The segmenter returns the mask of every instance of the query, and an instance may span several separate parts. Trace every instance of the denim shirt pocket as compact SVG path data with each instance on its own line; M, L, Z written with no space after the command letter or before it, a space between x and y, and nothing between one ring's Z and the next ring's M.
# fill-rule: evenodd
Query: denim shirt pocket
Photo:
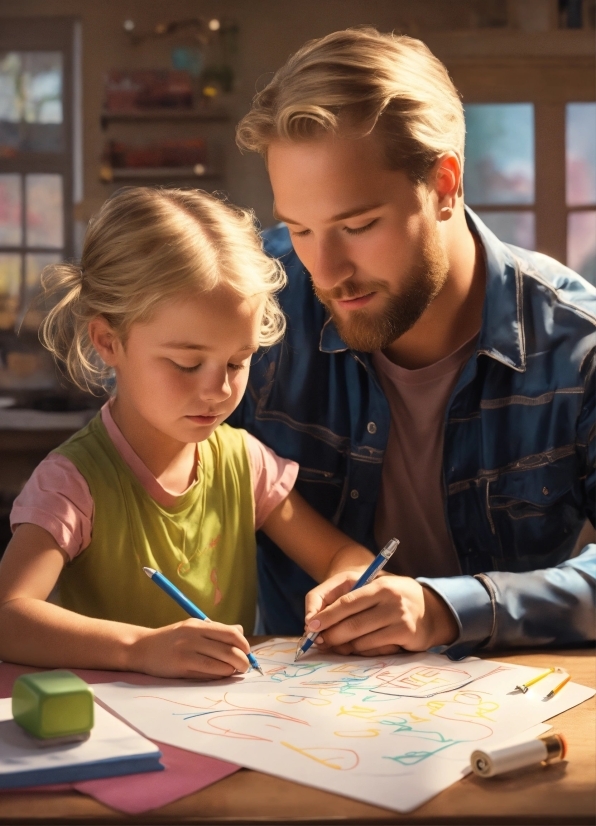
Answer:
M577 461L574 445L533 457L534 464L520 460L517 467L487 479L486 501L487 515L493 534L497 540L505 570L515 570L514 560L531 559L540 564L535 567L547 567L564 559L573 547L576 537L584 522L578 511Z
M337 524L345 503L348 485L348 479L345 473L334 473L329 471L301 466L299 470L296 485L298 491L308 503L334 523Z

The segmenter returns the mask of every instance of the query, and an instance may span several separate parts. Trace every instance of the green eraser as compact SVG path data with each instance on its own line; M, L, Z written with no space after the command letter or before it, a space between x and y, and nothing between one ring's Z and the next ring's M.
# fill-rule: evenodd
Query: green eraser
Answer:
M94 726L94 698L92 689L81 679L71 672L64 670L56 670L48 672L33 673L20 676L15 680L12 696L12 713L16 722L32 735L45 740L50 738L65 737L87 734Z

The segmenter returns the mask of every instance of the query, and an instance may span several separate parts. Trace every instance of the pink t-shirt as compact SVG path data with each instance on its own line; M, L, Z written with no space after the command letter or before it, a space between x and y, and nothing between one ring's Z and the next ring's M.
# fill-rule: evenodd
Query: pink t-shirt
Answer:
M461 573L459 561L448 532L444 511L442 475L444 420L447 404L462 368L473 353L477 334L442 360L423 368L410 370L394 364L381 352L373 353L373 362L390 407L390 430L383 464L380 496L375 517L375 538L381 547L393 536L400 538L400 546L386 568L393 573L414 577L423 576L432 577L453 576Z
M31 523L46 529L71 559L84 550L91 541L94 513L94 504L86 481L71 461L60 454L50 454L38 466L15 501L10 516L12 531L21 523ZM250 434L245 433L246 445L250 463L255 505L255 527L260 528L277 505L288 496L295 483L299 467L297 463L279 456ZM115 447L148 493L159 504L167 508L175 505L178 498L187 492L174 493L164 488L130 446L112 418L108 402L101 409L102 421Z

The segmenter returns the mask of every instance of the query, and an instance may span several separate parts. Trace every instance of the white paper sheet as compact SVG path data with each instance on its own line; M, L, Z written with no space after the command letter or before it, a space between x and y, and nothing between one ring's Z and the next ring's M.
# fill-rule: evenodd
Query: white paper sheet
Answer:
M90 736L86 741L58 746L37 746L27 733L14 721L11 708L11 698L0 699L0 774L4 775L36 770L57 769L103 761L129 758L158 757L159 749L151 742L133 730L97 704L95 706L95 724Z
M98 698L147 736L157 740L404 813L416 808L468 772L470 753L479 746L495 745L590 697L595 692L571 682L550 702L540 700L552 686L544 680L525 695L514 692L515 685L539 672L535 669L473 658L454 663L444 657L427 653L367 659L358 657L320 656L314 650L294 665L295 642L273 640L254 649L266 676L255 673L212 683L166 683L161 679L148 688L115 683L93 686Z

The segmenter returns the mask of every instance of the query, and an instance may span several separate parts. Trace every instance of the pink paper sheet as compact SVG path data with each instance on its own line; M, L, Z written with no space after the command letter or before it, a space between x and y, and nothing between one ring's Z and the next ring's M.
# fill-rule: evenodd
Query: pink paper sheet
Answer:
M26 792L39 791L64 791L72 789L91 796L103 804L128 814L140 814L154 808L158 808L201 789L237 771L240 767L230 763L207 757L162 743L156 743L162 752L161 762L165 767L164 771L85 781L71 784L58 784L28 788ZM77 674L88 683L123 681L139 685L148 685L154 681L150 676L135 673L72 669ZM41 670L7 663L0 663L0 698L11 696L14 681L20 674ZM1 793L12 793L8 790Z

